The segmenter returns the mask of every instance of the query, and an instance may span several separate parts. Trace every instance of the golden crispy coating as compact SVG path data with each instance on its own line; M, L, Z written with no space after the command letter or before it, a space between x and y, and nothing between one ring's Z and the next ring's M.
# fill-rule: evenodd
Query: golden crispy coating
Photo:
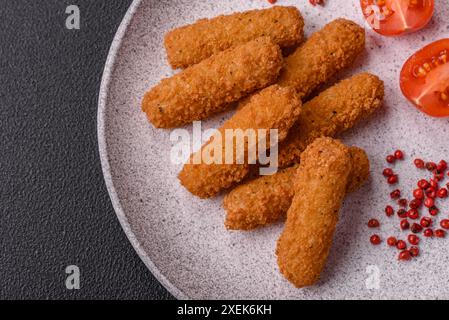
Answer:
M298 45L303 39L303 33L304 21L298 9L294 7L277 7L260 10L255 10L223 16L224 15L211 19L203 19L193 24L178 28L171 31L165 36L165 45L169 62L173 68L184 68L195 64L219 52L227 49L247 42L263 36L269 36L273 42L277 44L282 48Z
M227 213L225 223L226 229L235 230L250 230L273 223L284 217L292 202L295 191L292 187L297 168L297 164L270 176L263 176L241 185L232 190L224 199L223 205ZM367 156L364 150L352 146L349 151L353 161L353 167L349 177L349 182L347 188L347 193L355 191L362 186L369 176L370 170L370 164Z
M291 86L296 89L301 99L305 98L311 94L318 86L326 82L339 71L350 66L359 54L363 51L365 43L365 34L364 29L352 21L343 19L338 19L326 25L323 29L316 32L300 47L292 54L285 59L285 66L282 71L278 83L282 86Z
M352 169L347 187L347 194L357 191L368 179L370 175L370 164L368 156L364 150L356 147L350 147L349 149L351 157L352 163Z
M250 230L276 222L286 213L291 204L294 194L294 190L291 185L297 169L297 165L282 170L272 175L263 176L238 186L225 196L223 206L226 211L225 225L228 230Z
M313 285L318 279L325 265L332 243L334 231L339 218L339 213L346 191L348 183L348 177L352 167L352 163L348 148L338 141L330 138L319 138L306 149L294 180L295 195L288 211L285 227L278 241L276 251L279 268L282 274L298 288Z
M353 127L356 123L370 115L382 105L384 93L384 86L382 81L376 76L367 73L363 73L342 81L326 90L303 106L303 109L298 121L291 130L286 140L279 144L279 167L287 167L299 161L301 153L309 144L317 138L325 136L329 137L333 137L342 132Z
M145 94L142 104L142 110L147 113L148 118L155 127L162 128L168 128L183 125L196 120L204 119L229 107L230 103L237 101L246 95L254 91L265 87L275 82L283 63L282 55L279 47L267 37L262 37L237 47L219 53L197 64L170 78L162 80L159 84Z
M202 198L208 198L214 196L223 190L242 180L249 172L249 162L246 156L249 150L254 150L256 146L248 145L246 138L242 154L237 154L235 137L231 148L225 151L225 129L240 129L244 131L248 129L278 129L278 141L285 139L289 130L300 114L301 108L301 102L293 88L283 88L277 85L273 85L254 95L246 105L235 113L218 131L223 139L212 139L202 147L200 151L192 155L189 163L185 164L178 177L182 185L193 194ZM201 159L201 155L210 155L217 146L221 151L221 161L225 158L226 152L232 152L234 160L233 164L200 163L194 164L192 159ZM234 159L244 159L243 164L239 164ZM263 138L256 135L256 142ZM270 143L266 143L267 149Z
M365 44L365 36L364 29L351 21L343 19L337 19L327 25L322 29L314 33L303 45L296 49L294 53L284 59L285 62L277 83L282 86L290 86L295 88L300 97L303 101L316 89L321 85L325 83L338 72L350 66L359 54L363 51ZM243 99L239 103L238 108L241 108L247 101L248 97Z

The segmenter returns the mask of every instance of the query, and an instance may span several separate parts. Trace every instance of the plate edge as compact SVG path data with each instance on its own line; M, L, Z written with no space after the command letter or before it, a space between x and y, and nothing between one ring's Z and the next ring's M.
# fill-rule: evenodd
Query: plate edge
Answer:
M97 138L101 165L103 176L111 202L117 217L123 230L134 249L140 258L149 270L162 285L177 299L189 299L186 295L169 281L160 271L147 255L134 235L132 231L120 202L112 180L107 149L105 133L105 107L109 90L109 86L116 61L118 51L121 46L123 38L136 12L139 8L143 1L141 0L133 0L118 28L109 50L102 76L98 100L97 123Z

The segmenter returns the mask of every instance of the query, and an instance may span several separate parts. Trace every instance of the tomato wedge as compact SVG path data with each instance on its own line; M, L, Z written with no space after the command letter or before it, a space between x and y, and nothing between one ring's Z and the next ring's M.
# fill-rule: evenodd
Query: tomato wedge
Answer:
M421 29L427 25L433 16L434 8L434 0L361 0L361 5L365 18L372 28L378 33L387 36L396 36L401 34L414 32Z
M419 109L430 116L439 117L445 117L449 116L449 39L442 39L431 44L418 51L406 61L401 72L400 79L400 84L403 94Z

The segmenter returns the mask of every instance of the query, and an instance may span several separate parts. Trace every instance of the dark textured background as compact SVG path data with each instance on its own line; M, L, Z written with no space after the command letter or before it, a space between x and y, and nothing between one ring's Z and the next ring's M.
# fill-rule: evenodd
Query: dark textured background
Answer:
M97 146L96 125L97 99L103 68L112 39L132 0L3 0L0 5L0 224L0 299L85 299L89 298L108 299L166 299L171 297L144 266L129 243L116 218L103 181ZM65 287L65 266L75 264L81 268L81 289L69 291ZM81 30L67 30L65 26L65 8L72 3L78 5L81 12Z

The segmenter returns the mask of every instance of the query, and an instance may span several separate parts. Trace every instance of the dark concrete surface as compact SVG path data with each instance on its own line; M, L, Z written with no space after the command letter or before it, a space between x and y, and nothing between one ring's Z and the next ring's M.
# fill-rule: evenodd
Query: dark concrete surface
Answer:
M131 1L127 0L3 0L0 5L0 240L0 299L167 299L171 297L144 266L129 243L116 218L103 181L97 145L96 126L97 100L102 72L111 41ZM65 267L74 264L81 270L81 290L67 290L65 286ZM66 7L72 4L78 5L81 13L81 30L65 29Z

